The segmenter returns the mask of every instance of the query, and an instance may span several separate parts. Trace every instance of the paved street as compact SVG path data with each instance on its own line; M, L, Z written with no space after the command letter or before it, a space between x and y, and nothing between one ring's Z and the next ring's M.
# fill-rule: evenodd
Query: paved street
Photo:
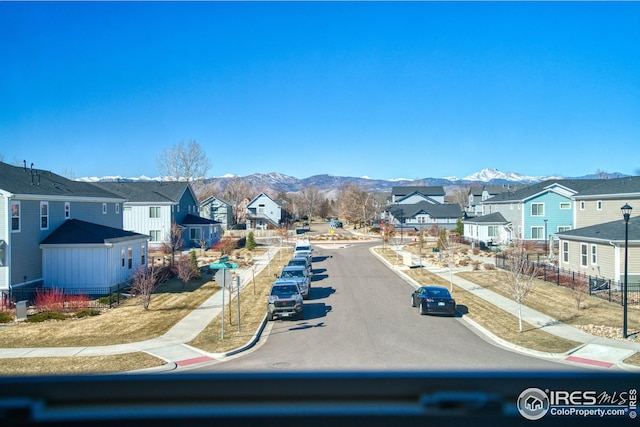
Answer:
M373 243L341 244L314 245L314 276L310 299L305 302L305 315L302 321L280 320L269 323L260 342L254 349L221 362L199 367L200 371L349 370L502 370L552 370L581 369L575 366L526 356L498 347L473 331L459 318L428 316L420 316L416 308L410 307L410 294L413 288L368 252Z

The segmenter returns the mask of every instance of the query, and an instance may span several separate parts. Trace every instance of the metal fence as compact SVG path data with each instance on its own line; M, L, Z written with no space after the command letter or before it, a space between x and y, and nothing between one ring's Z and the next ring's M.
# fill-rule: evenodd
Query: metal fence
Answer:
M589 295L622 305L623 303L623 285L620 281L616 281L602 277L573 271L555 266L546 262L543 255L527 255L527 261L532 267L537 266L537 278L560 286L575 289L582 285L588 284L587 288ZM628 287L627 294L627 301L628 305L635 305L640 307L640 289L637 287ZM508 269L507 256L499 254L495 256L496 267L502 269Z
M45 287L41 284L28 285L11 288L9 295L9 299L14 302L27 301L27 306L33 306L36 301L36 297L39 292L48 291L55 289L61 292L65 295L74 296L85 296L89 299L87 308L111 308L120 304L125 298L125 294L130 292L130 283L121 283L110 287L99 287L67 288Z

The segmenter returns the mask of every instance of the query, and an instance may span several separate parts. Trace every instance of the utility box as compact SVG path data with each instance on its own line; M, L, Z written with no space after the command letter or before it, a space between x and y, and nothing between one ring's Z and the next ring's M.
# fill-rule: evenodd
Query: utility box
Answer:
M19 321L26 320L27 318L27 301L20 301L16 303L16 320Z

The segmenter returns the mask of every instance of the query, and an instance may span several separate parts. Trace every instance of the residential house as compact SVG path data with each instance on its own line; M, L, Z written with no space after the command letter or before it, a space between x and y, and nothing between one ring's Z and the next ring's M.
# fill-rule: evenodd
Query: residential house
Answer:
M601 180L548 180L543 182L530 185L511 192L503 193L489 198L482 203L482 215L500 213L504 219L504 223L498 224L493 221L485 221L481 216L471 219L471 224L481 228L494 227L493 238L497 227L498 238L497 244L504 244L515 238L540 242L544 242L552 237L555 233L575 229L574 220L573 195L596 184ZM476 237L471 234L473 227L465 227L465 237L473 241ZM477 236L484 236L489 237L490 231L486 230L477 230ZM492 244L494 240L488 240L483 243ZM495 220L495 216L490 219Z
M640 176L600 180L594 185L584 189L573 196L576 229L559 233L555 236L559 241L559 266L565 269L586 274L592 277L613 282L621 281L624 267L624 236L625 226L621 209L626 204L633 208L630 213L629 231L629 272L628 279L630 284L637 284L640 277L640 257L638 216L640 216Z
M599 180L597 184L586 188L575 194L573 198L575 202L575 228L577 228L609 222L623 217L620 209L623 205L628 204L634 208L631 213L632 216L640 215L640 176L632 176L621 178Z
M0 163L0 290L6 300L11 289L27 285L41 285L44 280L42 243L54 233L64 233L67 221L78 220L98 226L114 229L122 229L123 221L123 212L122 208L125 198L89 183L74 181L48 171L27 167L26 161L23 167ZM68 249L73 252L74 260L79 264L86 262L94 256L83 244L68 240ZM54 285L63 287L67 285L64 279ZM62 278L67 276L50 271L52 275ZM142 247L144 238L135 240ZM94 278L87 276L87 283L91 283ZM47 271L55 267L47 265ZM106 262L116 262L112 260L100 260Z
M393 186L391 194L391 204L413 204L421 201L425 201L436 204L445 204L445 192L443 186Z
M211 196L200 202L200 216L220 223L221 227L225 230L230 229L233 224L233 208L232 204L216 196Z
M280 225L282 218L282 206L270 198L265 193L261 193L248 203L246 210L246 219L247 229L265 230L271 227L277 227Z
M505 193L512 192L523 186L511 185L480 185L478 186L470 186L468 193L468 204L465 211L469 217L482 215L482 205L484 201L494 196Z
M195 224L193 216L199 217L199 205L195 194L189 182L181 181L158 181L138 182L105 182L95 183L100 187L126 199L123 208L123 230L133 231L150 236L149 248L156 250L166 243L171 241L174 223L179 228L181 237L185 247L199 247L201 238L209 238L213 236L220 236L219 223L211 220L206 224ZM194 241L191 237L190 225L201 229L201 235L194 231L194 236L199 236ZM208 234L209 226L215 228ZM216 241L209 240L212 245ZM191 223L186 225L185 220Z
M391 204L385 208L384 219L399 228L406 228L420 230L437 226L451 229L455 228L457 221L463 214L458 204L445 204L445 192L443 186L393 186L391 194Z
M182 221L181 225L186 231L185 235L188 237L186 246L191 247L209 248L220 240L222 232L221 225L217 221L191 214L187 214Z
M473 244L477 243L483 249L487 246L497 246L507 244L511 236L509 222L498 212L490 214L473 217L469 217L464 220L464 237Z
M402 203L390 205L387 209L387 220L394 224L396 228L413 229L420 231L426 231L433 227L452 229L456 227L458 219L463 217L463 212L458 204L438 204L425 201L409 204L402 204Z
M609 282L611 288L619 290L624 280L625 256L625 250L628 250L627 275L628 289L633 290L640 290L640 218L637 214L630 218L627 229L623 219L561 232L556 235L559 241L558 266L574 272L580 272L590 277L591 285ZM628 246L625 248L625 233L628 233Z
M59 287L70 288L77 292L98 293L95 288L106 289L129 280L135 271L142 267L146 268L148 258L148 236L118 228L95 224L75 219L69 219L44 239L40 245L42 251L43 283L45 287Z

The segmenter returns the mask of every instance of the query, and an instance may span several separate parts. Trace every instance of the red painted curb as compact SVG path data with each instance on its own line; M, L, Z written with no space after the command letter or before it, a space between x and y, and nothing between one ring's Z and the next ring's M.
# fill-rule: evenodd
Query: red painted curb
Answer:
M573 362L583 363L586 364L598 366L609 368L614 365L613 363L600 361L589 359L572 356L568 356L565 360Z

